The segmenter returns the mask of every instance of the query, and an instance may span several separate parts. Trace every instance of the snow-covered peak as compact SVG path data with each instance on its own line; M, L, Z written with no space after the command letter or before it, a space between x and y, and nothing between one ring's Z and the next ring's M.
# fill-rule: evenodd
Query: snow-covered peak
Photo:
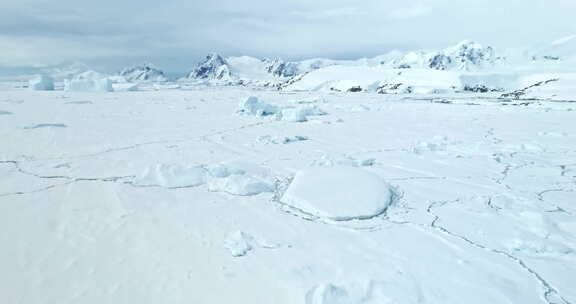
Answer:
M157 68L152 64L148 63L144 63L133 67L126 68L120 72L120 76L124 77L128 82L145 82L149 81L156 82L162 82L167 81L167 77L165 75L163 71Z
M440 51L417 51L409 52L400 59L393 62L393 66L397 68L427 68L439 70L462 70L466 71L483 69L492 66L495 61L495 57L494 50L490 47L485 47L480 44L468 40L464 40L456 45Z
M493 64L495 59L494 51L492 47L485 47L472 41L465 40L453 47L448 48L444 50L443 54L451 58L453 62L453 67L460 70L471 70L485 67Z
M196 65L196 67L188 74L187 78L190 79L218 80L223 80L230 79L232 75L231 74L230 69L226 60L220 55L215 53L210 53L212 54L207 55L205 59Z
M286 62L280 59L261 59L249 56L235 56L224 58L217 54L210 54L201 62L185 77L189 80L196 80L207 81L211 83L242 85L269 86L277 84L287 78L300 74L297 64L292 62Z
M297 64L291 62L287 62L279 58L271 60L266 60L268 65L266 71L271 74L278 77L292 77L298 75L298 68Z

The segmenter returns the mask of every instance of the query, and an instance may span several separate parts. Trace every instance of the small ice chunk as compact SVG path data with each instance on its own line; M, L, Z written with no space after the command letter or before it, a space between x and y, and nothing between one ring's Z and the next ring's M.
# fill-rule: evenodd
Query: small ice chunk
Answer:
M207 169L209 173L207 181L208 188L210 191L227 193L232 195L249 196L267 192L273 192L274 188L274 183L268 170L250 162L236 161L230 161L219 164L210 166Z
M287 144L301 141L305 141L309 140L309 138L305 136L300 136L298 135L290 137L281 137L269 135L264 135L266 136L260 136L257 141L266 144Z
M306 122L309 116L313 116L326 115L326 112L322 111L322 110L315 106L301 106L297 107L291 107L282 109L282 111L277 114L277 119L279 120L291 122Z
M271 183L261 180L256 177L245 174L233 174L226 177L220 178L210 178L208 181L208 187L210 191L223 192L233 195L245 196L249 196L267 192L272 192L274 189Z
M239 104L237 112L241 114L248 115L264 116L271 115L278 113L280 107L270 104L263 101L259 100L259 98L254 96L250 96L242 100Z
M235 231L226 238L224 242L224 247L229 250L233 257L241 257L246 255L250 251L254 249L254 245L253 245L255 241L253 237L248 234L241 231Z

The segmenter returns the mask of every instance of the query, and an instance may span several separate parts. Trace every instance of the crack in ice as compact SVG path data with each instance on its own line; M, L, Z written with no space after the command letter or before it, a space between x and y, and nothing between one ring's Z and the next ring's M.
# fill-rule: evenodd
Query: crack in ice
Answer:
M549 283L537 272L528 266L526 264L523 260L505 251L491 248L476 242L464 236L452 232L446 228L438 224L441 218L432 211L437 206L443 206L449 203L448 201L434 201L427 207L426 212L434 218L430 225L432 228L452 237L457 238L473 246L505 257L513 261L535 278L544 289L543 298L547 304L572 304L561 296L555 287L554 287Z

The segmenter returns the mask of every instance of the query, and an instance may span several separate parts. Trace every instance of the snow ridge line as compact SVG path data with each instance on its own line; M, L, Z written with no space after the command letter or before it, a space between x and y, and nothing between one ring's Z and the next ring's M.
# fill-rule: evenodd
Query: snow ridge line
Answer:
M490 248L484 245L475 242L466 237L454 233L437 223L441 218L433 212L434 207L439 206L443 206L449 203L448 201L435 201L428 206L426 210L427 213L434 217L433 221L430 223L430 227L440 231L445 234L459 239L475 247L501 255L513 261L530 274L537 280L544 289L543 298L547 304L572 304L561 296L555 287L554 287L549 283L537 272L525 264L523 260L507 252L501 250Z

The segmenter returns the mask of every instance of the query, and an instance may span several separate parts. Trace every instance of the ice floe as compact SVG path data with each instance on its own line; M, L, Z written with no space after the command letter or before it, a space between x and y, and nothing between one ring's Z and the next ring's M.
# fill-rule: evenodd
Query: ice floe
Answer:
M384 213L393 200L393 191L391 186L375 174L360 168L337 166L335 167L312 167L298 172L281 199L282 202L296 209L312 215L333 220L341 220L366 219L374 217Z

